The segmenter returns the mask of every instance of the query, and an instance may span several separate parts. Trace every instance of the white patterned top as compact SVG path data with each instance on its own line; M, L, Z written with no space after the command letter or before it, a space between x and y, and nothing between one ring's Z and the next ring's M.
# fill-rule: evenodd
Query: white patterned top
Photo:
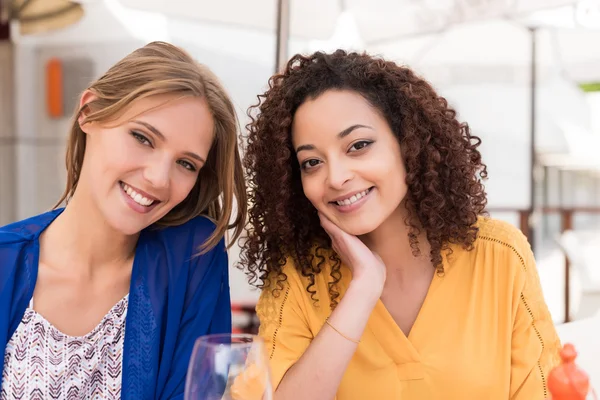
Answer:
M32 303L27 309L19 325L8 343L5 351L0 400L25 399L37 400L48 399L70 400L81 399L120 399L121 393L123 345L125 333L125 322L128 305L128 294L116 304L104 317L97 327L85 336L74 337L63 334L33 309Z

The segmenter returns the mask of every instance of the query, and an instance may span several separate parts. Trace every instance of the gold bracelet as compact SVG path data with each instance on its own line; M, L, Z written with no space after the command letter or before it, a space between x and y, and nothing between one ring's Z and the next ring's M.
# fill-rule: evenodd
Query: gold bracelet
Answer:
M325 323L329 326L336 332L344 338L356 344L360 344L360 340L356 340L349 337L345 335L332 325L329 321L329 318L330 317L326 318Z

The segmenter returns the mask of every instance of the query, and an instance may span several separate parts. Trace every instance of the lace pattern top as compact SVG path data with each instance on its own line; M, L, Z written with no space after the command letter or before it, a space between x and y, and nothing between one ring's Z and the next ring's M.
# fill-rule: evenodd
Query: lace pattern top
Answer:
M83 336L70 336L61 332L34 310L31 302L5 350L0 400L19 399L57 399L61 400L88 399L121 399L123 345L125 333L125 323L128 305L128 294L111 308L99 324L89 333Z

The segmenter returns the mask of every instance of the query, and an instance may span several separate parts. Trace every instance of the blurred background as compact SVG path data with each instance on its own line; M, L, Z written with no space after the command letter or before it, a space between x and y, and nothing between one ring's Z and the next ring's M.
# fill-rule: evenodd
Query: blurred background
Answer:
M243 126L247 121L246 110L265 89L269 77L294 54L341 48L370 52L409 66L433 84L483 141L482 152L490 174L486 185L491 215L518 226L532 242L547 303L557 324L590 316L600 311L600 137L600 0L110 0L0 0L0 226L49 210L62 192L65 184L64 154L69 123L80 92L93 80L126 54L152 40L164 40L183 47L220 77L234 99ZM239 256L235 245L231 252L231 292L237 331L255 331L257 322L252 312L258 293L245 282L245 276L233 267Z

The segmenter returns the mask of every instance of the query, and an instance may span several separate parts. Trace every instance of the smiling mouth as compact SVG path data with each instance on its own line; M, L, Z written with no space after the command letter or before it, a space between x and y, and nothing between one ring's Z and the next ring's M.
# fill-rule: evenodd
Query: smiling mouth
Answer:
M148 198L141 194L136 191L131 187L124 182L120 181L120 185L124 192L135 202L140 205L144 207L150 207L161 202L158 200Z
M349 198L341 200L329 202L332 204L334 204L338 206L349 206L355 203L365 196L369 194L372 190L375 187L371 187L371 188L365 190L361 192L351 196Z

